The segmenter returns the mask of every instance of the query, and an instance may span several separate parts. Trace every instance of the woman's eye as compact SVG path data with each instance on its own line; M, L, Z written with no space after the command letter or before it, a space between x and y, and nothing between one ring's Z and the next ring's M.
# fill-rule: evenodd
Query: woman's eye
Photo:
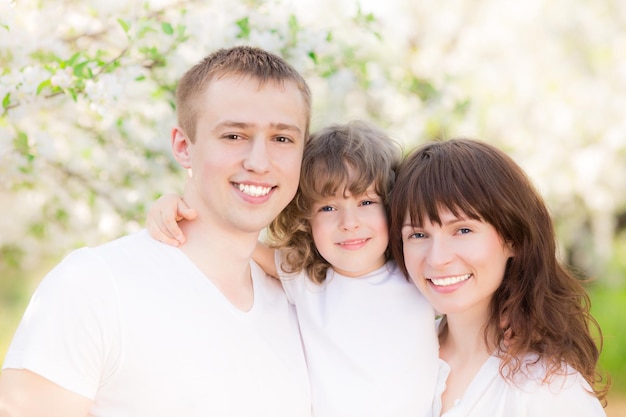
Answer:
M425 234L421 232L417 232L409 234L408 238L411 239L420 239L425 237Z

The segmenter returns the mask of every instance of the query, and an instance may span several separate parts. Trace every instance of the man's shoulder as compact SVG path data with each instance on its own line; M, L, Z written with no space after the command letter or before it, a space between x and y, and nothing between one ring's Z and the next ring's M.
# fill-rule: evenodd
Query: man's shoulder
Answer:
M143 229L127 234L94 247L89 248L98 251L105 251L116 250L135 247L154 243L155 242L149 235L146 229Z
M153 251L158 251L157 247L162 244L152 239L145 229L140 231L129 234L99 245L91 247L87 246L73 250L57 265L56 270L81 269L81 268L95 271L107 265L111 265L118 261L124 263L138 259L146 255L152 256Z
M85 254L92 256L99 257L106 259L113 259L117 258L121 259L140 256L148 255L165 251L174 248L152 239L146 229L144 229L131 233L93 247L88 247L82 248L76 251L83 256L89 256Z

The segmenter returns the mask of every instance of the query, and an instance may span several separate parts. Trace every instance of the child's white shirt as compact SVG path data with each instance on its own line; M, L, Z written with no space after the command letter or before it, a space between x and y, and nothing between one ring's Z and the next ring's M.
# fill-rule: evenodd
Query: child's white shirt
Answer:
M290 275L280 274L289 301L295 305L305 350L312 390L313 415L320 417L390 417L418 417L431 415L438 370L438 345L435 327L434 310L413 284L407 280L393 262L389 262L378 270L358 278L346 277L329 268L325 282L321 285L315 284L303 273ZM279 272L282 259L281 253L277 251L276 264Z

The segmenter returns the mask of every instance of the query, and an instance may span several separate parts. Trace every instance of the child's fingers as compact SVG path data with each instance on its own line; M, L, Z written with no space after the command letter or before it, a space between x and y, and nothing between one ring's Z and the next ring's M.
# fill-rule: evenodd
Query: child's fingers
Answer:
M194 220L197 216L197 211L191 208L187 205L185 201L179 198L177 201L177 209L176 220L179 221L184 219L187 220Z
M181 219L186 217L180 217L179 211L179 207L184 208L186 212L183 216L190 216L195 217L195 213L188 213L190 209L178 195L172 194L165 194L158 199L149 210L147 221L147 228L151 236L155 239L173 246L178 246L185 242L185 238L177 223L177 218Z
M187 219L183 213L177 212L176 217L173 217L170 212L163 213L162 211L158 223L159 228L169 239L173 239L177 242L176 246L185 243L186 239L180 228L179 229L178 221L183 219Z
M164 232L166 229L160 216L160 213L156 214L150 213L147 219L146 226L149 233L154 239L162 242L172 246L179 246L181 242L176 239L170 235L167 234L170 232Z

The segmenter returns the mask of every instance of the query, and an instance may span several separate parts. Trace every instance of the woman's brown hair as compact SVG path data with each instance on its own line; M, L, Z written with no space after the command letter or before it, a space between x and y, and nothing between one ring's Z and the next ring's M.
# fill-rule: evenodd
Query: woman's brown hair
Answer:
M443 209L491 224L503 239L512 246L515 254L508 262L502 283L493 296L489 320L485 330L485 338L488 345L497 347L502 360L500 371L503 377L510 379L523 368L520 359L529 353L536 354L548 366L546 380L565 371L563 364L568 364L581 373L593 388L596 396L603 401L609 385L599 386L602 379L596 368L600 351L592 335L591 327L596 331L600 347L602 338L599 326L590 313L590 301L581 281L558 261L555 231L547 206L524 171L505 153L487 143L466 139L457 139L427 144L413 151L401 165L393 192L390 213L390 245L393 256L405 275L409 277L403 254L402 227L406 224L421 226L425 219L441 225L439 214Z

